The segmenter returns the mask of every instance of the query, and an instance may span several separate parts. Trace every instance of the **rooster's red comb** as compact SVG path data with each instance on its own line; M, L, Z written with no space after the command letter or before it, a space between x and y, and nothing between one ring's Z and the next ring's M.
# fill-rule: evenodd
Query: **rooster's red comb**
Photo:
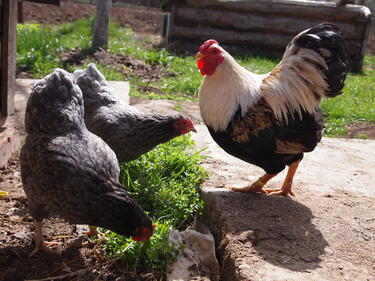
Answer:
M207 50L210 46L214 44L218 44L218 42L217 41L213 39L210 39L206 41L200 46L199 51L201 52Z

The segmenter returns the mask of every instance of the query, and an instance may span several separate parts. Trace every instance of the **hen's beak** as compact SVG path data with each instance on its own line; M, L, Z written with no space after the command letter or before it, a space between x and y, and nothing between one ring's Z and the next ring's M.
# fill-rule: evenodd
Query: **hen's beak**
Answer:
M195 57L197 61L205 57L205 55L200 52L197 52L195 56Z

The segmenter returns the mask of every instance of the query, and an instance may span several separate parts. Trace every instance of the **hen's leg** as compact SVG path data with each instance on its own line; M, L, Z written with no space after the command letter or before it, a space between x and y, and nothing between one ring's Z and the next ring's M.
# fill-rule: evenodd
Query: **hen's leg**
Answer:
M83 234L93 237L98 237L99 235L98 231L96 226L89 225L89 231L84 231Z
M289 194L293 196L295 196L291 189L292 187L293 179L295 175L297 169L300 162L301 161L296 161L289 166L287 174L281 189L279 189L267 190L268 193L272 195L281 195L285 196Z
M53 243L44 242L43 239L42 229L43 225L42 222L34 221L35 231L35 247L34 249L29 256L30 257L31 257L40 250L50 253L55 253L55 252L47 247L47 244L51 245L55 245L60 243L51 242Z
M268 192L263 190L264 185L272 178L276 176L278 174L270 174L266 173L266 174L259 178L259 179L249 186L241 188L235 187L229 187L230 190L237 192L257 193L269 194L268 193Z

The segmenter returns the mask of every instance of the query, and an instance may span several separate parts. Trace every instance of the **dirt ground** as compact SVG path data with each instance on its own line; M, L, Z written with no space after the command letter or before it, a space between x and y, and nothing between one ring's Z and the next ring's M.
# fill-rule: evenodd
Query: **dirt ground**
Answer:
M89 17L95 13L96 6L93 4L61 0L61 6L41 4L24 1L23 4L23 18L25 22L31 22L52 24L56 24L74 21L80 18ZM111 14L111 19L118 23L123 27L130 27L138 33L161 34L161 30L162 16L163 12L159 9L134 6L121 6L113 4Z
M0 281L19 281L57 277L49 280L114 280L118 281L129 280L136 280L153 281L158 275L153 273L141 274L129 273L121 263L105 257L100 251L94 251L95 243L91 243L87 236L81 232L88 231L87 227L68 224L60 219L50 219L44 222L44 232L45 240L49 242L58 242L60 245L50 247L56 252L54 254L39 252L30 259L29 255L33 249L33 224L27 208L27 199L23 190L20 175L19 155L17 153L8 163L7 167L0 169L0 190L5 190L9 192L9 196L0 198Z

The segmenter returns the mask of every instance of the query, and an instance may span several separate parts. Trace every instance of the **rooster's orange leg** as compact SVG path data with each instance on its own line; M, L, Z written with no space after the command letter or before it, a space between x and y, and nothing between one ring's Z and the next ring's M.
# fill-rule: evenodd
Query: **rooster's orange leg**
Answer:
M230 190L237 192L255 193L259 193L268 194L268 192L262 189L267 182L277 174L269 174L267 173L261 177L255 182L249 186L241 188L235 187L229 187Z
M296 161L289 166L287 174L281 189L277 189L267 190L268 193L272 195L281 195L285 196L289 194L293 196L295 196L291 189L294 177L300 161Z

